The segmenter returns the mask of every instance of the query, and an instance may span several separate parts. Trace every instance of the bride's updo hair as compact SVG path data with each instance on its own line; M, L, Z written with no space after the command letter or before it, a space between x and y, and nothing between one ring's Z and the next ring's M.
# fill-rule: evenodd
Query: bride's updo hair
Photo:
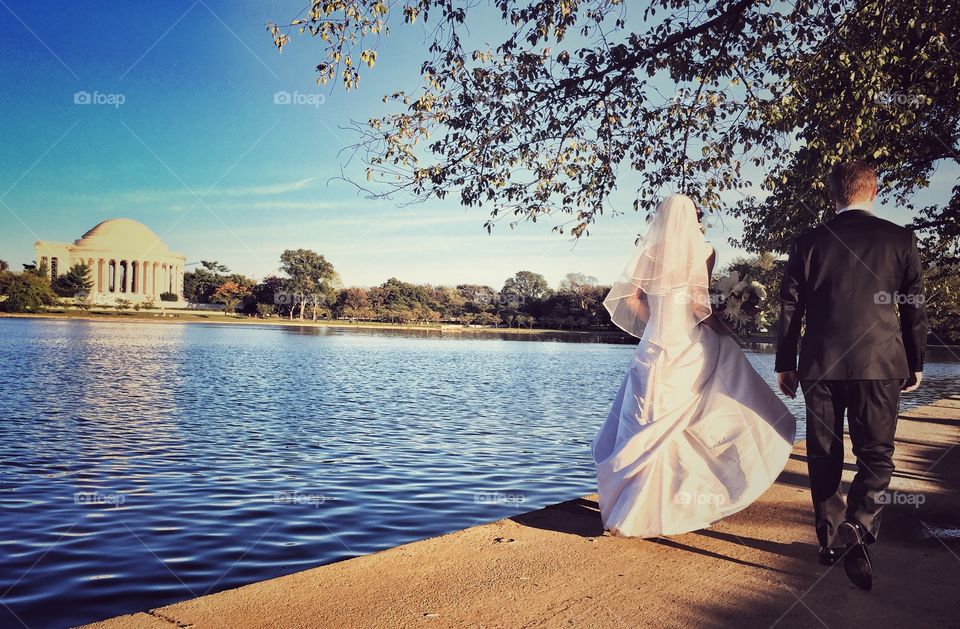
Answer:
M689 199L696 213L696 218L702 229L706 227L703 222L705 216L705 212L701 208L694 197L687 195L680 194L675 196L683 196ZM653 210L647 213L646 218L646 222L649 223L653 220L657 212L660 210L661 204L658 203Z

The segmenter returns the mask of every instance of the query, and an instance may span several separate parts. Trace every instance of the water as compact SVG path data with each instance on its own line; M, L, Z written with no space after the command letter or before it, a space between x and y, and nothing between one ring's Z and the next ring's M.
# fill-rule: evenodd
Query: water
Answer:
M62 627L149 608L360 555L529 510L595 491L589 445L616 392L634 347L594 343L522 342L514 338L442 336L435 332L388 332L254 326L167 325L0 318L0 410L4 419L0 446L0 626ZM926 403L945 394L960 371L960 363L931 363L923 387L910 404ZM760 350L748 354L756 368L771 380L773 356ZM787 401L799 413L799 401Z

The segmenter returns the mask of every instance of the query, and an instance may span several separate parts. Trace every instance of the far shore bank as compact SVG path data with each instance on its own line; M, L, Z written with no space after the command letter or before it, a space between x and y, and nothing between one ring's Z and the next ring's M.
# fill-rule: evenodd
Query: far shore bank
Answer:
M847 580L840 563L828 568L818 564L808 485L805 442L798 442L779 480L750 507L701 531L651 540L611 537L604 533L594 494L508 518L363 556L152 609L93 623L89 629L136 629L244 627L635 627L639 626L797 628L816 626L951 627L956 625L956 584L960 578L956 539L948 535L960 525L960 449L952 447L960 440L960 394L930 405L901 412L896 441L895 470L889 493L896 498L886 508L882 538L874 547L875 584L871 592L860 591ZM845 491L855 471L847 464L843 475ZM850 444L846 439L847 461L851 461Z
M331 320L291 319L279 317L259 318L209 311L171 310L164 311L146 311L117 313L109 312L79 312L75 311L36 313L0 313L1 318L53 319L79 321L132 323L192 323L238 325L303 326L359 329L440 331L447 332L470 332L535 336L544 334L555 335L595 336L608 337L614 341L619 338L628 343L632 337L610 330L568 330L537 328L518 328L479 326L468 326L451 323L428 324L420 323L397 323Z
M366 330L439 332L445 334L510 335L518 337L545 337L615 344L636 344L639 340L616 330L566 330L543 328L517 328L478 326L467 326L451 323L425 324L400 324L396 323L331 320L304 320L273 317L264 319L240 315L227 315L221 312L177 309L168 310L132 311L120 313L108 311L86 312L76 311L33 313L9 313L0 311L0 318L44 319L96 322L177 324L190 323L214 325L301 327ZM775 345L776 339L772 334L737 336L738 343L742 346ZM927 347L960 353L960 345L941 345L928 343Z
M616 330L567 330L543 328L518 328L479 326L468 326L452 323L425 324L421 323L399 323L328 320L290 319L278 317L258 318L241 315L228 315L221 312L177 309L162 310L116 312L104 311L72 311L33 313L14 313L0 312L0 318L47 319L78 321L132 323L197 323L201 324L336 328L350 329L405 331L432 331L446 333L458 333L498 335L512 335L520 337L548 336L584 340L592 337L598 342L616 344L636 344L637 339ZM756 344L773 343L775 339L772 335L738 337L741 343Z

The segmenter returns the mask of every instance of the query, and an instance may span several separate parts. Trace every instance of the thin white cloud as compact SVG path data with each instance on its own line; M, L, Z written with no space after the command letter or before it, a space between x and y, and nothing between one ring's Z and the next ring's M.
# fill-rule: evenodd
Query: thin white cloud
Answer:
M119 191L101 195L81 195L76 198L82 202L98 203L110 205L130 205L156 203L168 203L178 200L195 200L196 196L200 196L207 202L215 198L257 197L286 194L307 189L314 185L316 177L309 177L300 180L252 186L217 186L208 192L201 186L195 187L192 191L182 187L163 189L143 189ZM180 206L170 206L171 209Z
M248 196L246 195L258 196L280 194L301 190L308 188L312 185L316 178L314 176L296 181L283 183L254 186L242 186L236 187L214 188L207 197L211 195L218 196Z
M254 209L300 210L322 210L343 209L351 206L351 202L335 201L315 201L309 200L305 201L283 200L261 200L244 204L240 206L235 205L231 207L239 210L247 208Z

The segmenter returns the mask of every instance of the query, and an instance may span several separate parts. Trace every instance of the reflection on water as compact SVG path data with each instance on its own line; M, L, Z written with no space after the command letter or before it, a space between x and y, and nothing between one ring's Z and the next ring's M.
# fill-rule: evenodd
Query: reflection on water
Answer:
M0 626L44 626L64 626L165 604L477 524L595 491L589 443L604 418L633 352L632 345L513 341L541 339L489 334L296 328L96 323L0 318L0 408L6 421L0 437L0 593ZM959 371L957 363L937 362L932 351L924 387L912 400L920 404L944 395ZM772 381L772 355L761 350L748 354L758 371Z

